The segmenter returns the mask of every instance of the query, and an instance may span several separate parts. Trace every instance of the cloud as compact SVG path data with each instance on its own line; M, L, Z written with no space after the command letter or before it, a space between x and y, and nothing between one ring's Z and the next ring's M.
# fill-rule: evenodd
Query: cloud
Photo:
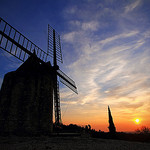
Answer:
M87 22L82 24L82 28L83 30L87 30L96 31L98 29L99 25L100 24L96 21L90 21L92 22Z
M77 7L75 6L71 6L68 8L64 10L66 11L64 11L67 15L70 14L71 14L71 15L76 13L77 11Z
M132 11L136 8L141 4L141 0L136 0L135 2L131 3L131 4L126 6L125 9L125 13L128 13Z
M139 108L144 106L144 102L134 102L131 98L131 101L130 102L124 101L118 103L118 106L121 108L127 109L130 110L128 109L135 110ZM132 102L132 103L131 104L131 102Z
M87 36L82 31L82 38L76 39L78 37L74 37L74 41L78 40L82 46L80 48L80 53L82 50L82 53L76 61L69 65L69 74L74 78L78 85L79 91L78 103L84 104L89 103L93 103L99 99L100 104L106 96L111 95L112 98L114 96L116 99L118 94L118 98L132 94L136 94L137 87L142 88L148 88L144 86L148 79L143 73L142 77L140 73L143 69L139 70L137 69L140 65L137 67L134 61L137 62L139 59L144 60L147 55L143 50L143 56L138 55L134 58L129 59L133 53L137 54L136 53L141 46L141 45L145 44L145 39L142 37L139 38L139 31L135 30L136 31L131 31L127 33L126 32L116 35L109 37L105 39L94 41L90 38L86 41L93 41L91 46L89 46L89 43L85 43L83 36ZM130 37L133 40L129 42L125 40ZM149 62L147 60L141 67ZM120 41L121 45L120 46L118 41ZM137 71L137 74L132 72ZM121 42L122 40L125 42ZM79 99L80 96L80 101Z
M98 0L86 1L83 0L80 4L76 3L74 5L66 7L63 11L63 16L65 19L72 20L77 19L81 21L87 22L98 21L100 18L102 22L98 22L102 25L105 24L106 26L107 19L110 20L115 18L111 18L116 14L115 12L116 11L119 9L111 7L110 6L115 3L111 1L107 2L106 1L102 2ZM114 8L116 10L114 11Z
M127 96L131 97L140 95L148 91L145 89L149 89L148 85L145 84L146 81L147 83L147 78L143 79L140 78L139 81L137 76L136 75L136 81L128 81L128 83L124 84L123 84L120 86L116 87L112 89L111 90L107 95L108 96L113 97L113 96L117 98L118 96L118 98Z
M69 42L74 42L74 40L75 36L79 33L75 32L69 32L71 33L64 34L62 38L63 38L64 41Z
M78 37L82 38L83 34L86 34L83 32L87 32L94 31L98 30L99 26L99 23L97 21L83 22L76 20L72 21L70 21L69 24L75 27L77 27L77 30L76 31L72 31L68 33L64 34L62 38L65 42L74 43L77 38ZM83 39L82 40L83 42Z

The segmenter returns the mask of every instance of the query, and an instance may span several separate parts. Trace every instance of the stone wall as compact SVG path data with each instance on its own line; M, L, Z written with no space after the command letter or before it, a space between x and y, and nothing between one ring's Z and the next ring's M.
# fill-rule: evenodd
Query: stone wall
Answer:
M32 56L15 71L6 74L4 78L0 93L0 134L9 134L26 135L47 134L52 132L53 126L53 89L52 75L50 63L48 64L41 64L37 61L36 56Z

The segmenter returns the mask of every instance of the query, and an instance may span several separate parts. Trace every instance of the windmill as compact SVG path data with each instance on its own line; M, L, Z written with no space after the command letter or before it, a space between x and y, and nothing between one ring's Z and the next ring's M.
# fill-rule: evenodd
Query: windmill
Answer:
M62 57L60 41L60 36L53 28L48 25L48 48L47 52L44 51L37 46L9 24L4 20L0 17L0 49L2 49L15 57L23 62L25 62L29 56L35 55L36 53L36 57L39 62L47 67L47 69L50 69L52 73L53 77L53 94L55 113L55 125L58 126L61 124L61 117L60 104L59 85L57 77L58 78L59 77L61 82L68 87L74 92L77 94L77 88L74 81L68 77L65 73L60 70L58 64L57 66L57 61L62 62ZM47 65L47 62L51 59L49 58L53 58L53 66L49 65Z

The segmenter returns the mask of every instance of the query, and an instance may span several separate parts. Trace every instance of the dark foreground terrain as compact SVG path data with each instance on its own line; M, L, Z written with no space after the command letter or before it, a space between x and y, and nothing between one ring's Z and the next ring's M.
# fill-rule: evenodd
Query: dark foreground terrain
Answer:
M55 136L51 137L46 136L36 137L20 137L12 136L10 137L0 137L0 150L150 150L150 143L138 142L132 142L120 140L103 139L99 138L94 138L87 136L69 136L65 137L59 136L60 137Z

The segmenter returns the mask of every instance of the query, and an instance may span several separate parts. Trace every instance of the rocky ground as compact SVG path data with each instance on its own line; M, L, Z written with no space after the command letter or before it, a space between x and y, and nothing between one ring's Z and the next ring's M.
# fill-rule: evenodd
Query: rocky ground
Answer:
M47 136L39 137L17 137L11 136L13 137L0 137L0 150L150 150L150 143L132 142L125 141L119 140L104 139L87 137L80 136L76 136L58 137L57 136L51 137L45 137Z

